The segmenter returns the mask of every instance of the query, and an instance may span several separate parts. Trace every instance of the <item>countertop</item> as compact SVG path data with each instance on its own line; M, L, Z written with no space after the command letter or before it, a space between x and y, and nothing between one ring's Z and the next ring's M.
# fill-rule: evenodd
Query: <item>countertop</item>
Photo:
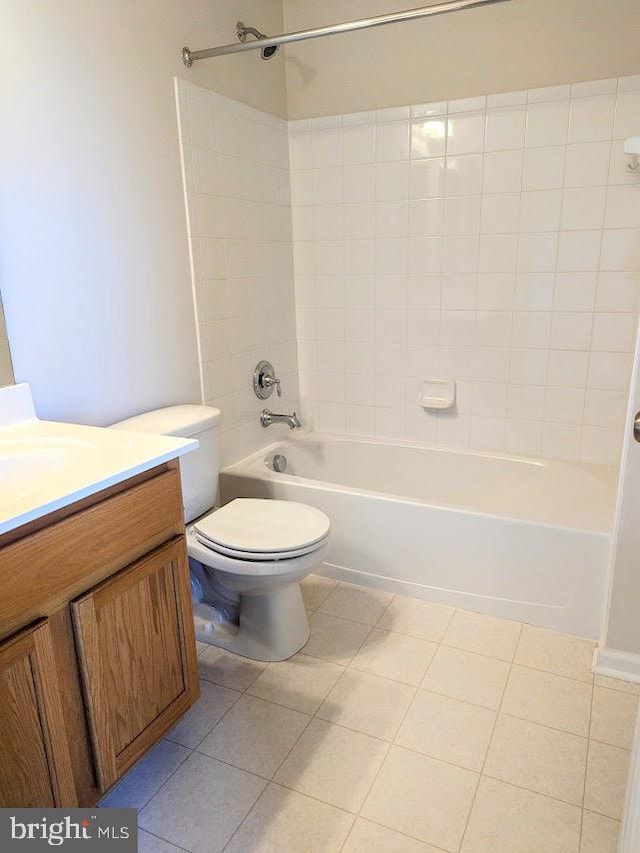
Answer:
M198 444L197 440L152 435L113 429L39 420L35 415L27 386L11 386L0 390L0 535L38 518L196 449Z

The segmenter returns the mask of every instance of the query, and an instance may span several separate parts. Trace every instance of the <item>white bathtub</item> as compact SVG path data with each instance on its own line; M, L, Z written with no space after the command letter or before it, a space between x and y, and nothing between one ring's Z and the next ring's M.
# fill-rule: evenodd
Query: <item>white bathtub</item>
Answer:
M324 569L326 574L382 589L524 621L591 638L599 635L616 487L616 471L613 467L421 447L395 443L309 434L276 444L222 471L221 496L224 502L239 496L280 498L305 502L325 511L332 521L332 549ZM288 461L286 474L275 473L272 464L274 453L284 454Z

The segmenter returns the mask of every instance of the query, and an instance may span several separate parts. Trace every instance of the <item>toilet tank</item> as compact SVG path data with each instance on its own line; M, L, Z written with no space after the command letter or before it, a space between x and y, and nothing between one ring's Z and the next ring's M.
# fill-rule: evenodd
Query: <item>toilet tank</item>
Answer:
M180 465L185 521L189 522L211 509L217 503L219 466L219 440L218 431L222 418L220 410L212 407L197 405L178 405L148 412L113 424L111 428L150 434L193 438L199 441L199 448L183 456L180 460Z

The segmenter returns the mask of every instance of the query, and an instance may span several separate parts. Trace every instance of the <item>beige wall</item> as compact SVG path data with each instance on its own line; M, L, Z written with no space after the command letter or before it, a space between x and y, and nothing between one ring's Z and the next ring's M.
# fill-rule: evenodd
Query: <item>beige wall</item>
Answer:
M294 119L400 105L436 101L640 73L640 3L636 0L514 0L510 3L319 40L288 47L286 65L289 117ZM413 0L327 0L284 0L286 31L304 29L418 6Z
M280 0L18 0L2 0L0 7L0 112L4 118L0 144L0 253L2 260L2 294L17 381L30 381L40 416L102 424L151 408L200 398L199 376L173 80L176 74L275 113L285 113L283 57L264 63L254 54L203 63L188 72L179 55L184 44L197 48L233 40L236 20L242 15L269 32L282 29Z

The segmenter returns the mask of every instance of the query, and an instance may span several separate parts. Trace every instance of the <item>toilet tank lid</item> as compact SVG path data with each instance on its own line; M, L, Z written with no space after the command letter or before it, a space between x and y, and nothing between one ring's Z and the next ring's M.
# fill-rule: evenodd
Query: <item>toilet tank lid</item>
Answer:
M150 434L183 437L192 437L220 424L222 417L221 411L217 408L200 405L177 405L147 412L113 424L111 428Z

